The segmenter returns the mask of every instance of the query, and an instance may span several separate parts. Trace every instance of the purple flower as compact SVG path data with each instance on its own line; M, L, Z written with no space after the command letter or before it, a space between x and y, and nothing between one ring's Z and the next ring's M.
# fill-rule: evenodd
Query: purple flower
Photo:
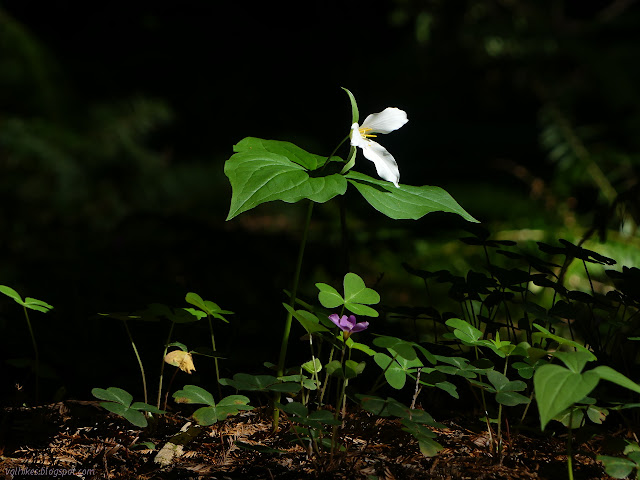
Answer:
M328 318L337 326L343 331L343 335L345 339L349 337L352 333L360 332L364 330L369 327L369 322L364 322L356 323L356 317L353 315L348 316L344 315L340 317L336 314L331 314Z

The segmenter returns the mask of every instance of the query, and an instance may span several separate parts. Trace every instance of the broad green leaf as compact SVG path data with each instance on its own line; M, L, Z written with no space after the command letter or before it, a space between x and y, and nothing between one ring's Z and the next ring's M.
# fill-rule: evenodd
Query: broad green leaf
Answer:
M215 406L215 402L211 393L200 387L193 385L186 385L182 390L178 390L173 395L173 397L177 403L200 404L204 404L212 406Z
M331 286L327 284L321 283L315 283L316 287L320 290L318 297L321 304L326 308L335 308L344 304L344 300L337 290Z
M307 372L312 374L315 373L319 373L322 369L323 367L321 361L317 358L315 358L311 360L302 364L302 368L307 371Z
M346 342L347 347L359 350L365 353L370 356L373 356L376 352L373 350L368 346L364 344L353 341L353 337L349 337Z
M347 273L344 278L343 284L344 286L344 299L346 303L355 303L371 305L372 304L376 304L380 302L380 295L374 290L366 287L365 282L356 273Z
M553 355L564 363L568 369L575 373L581 373L583 369L587 362L591 361L591 356L587 352L581 351L566 352L556 351Z
M310 176L309 171L314 170L323 164L326 158L311 154L290 143L258 139L248 137L234 147L235 153L225 164L224 171L232 186L232 196L228 220L265 202L280 200L291 204L305 198L317 203L323 203L338 195L346 193L347 182L344 176L336 173L324 176Z
M430 458L436 456L443 448L441 444L434 440L430 438L419 438L419 447L420 451L425 457Z
M597 424L602 424L610 412L606 408L598 407L591 404L587 409L587 415L591 421Z
M139 427L144 428L149 424L145 416L140 411L132 409L127 409L122 416L134 425Z
M274 376L268 375L253 375L242 373L238 373L233 376L233 380L225 379L221 379L220 383L224 385L228 385L240 390L254 391L255 390L265 390L271 385L278 383L278 379Z
M126 391L122 389L115 387L110 387L106 390L99 388L93 388L91 392L93 396L102 400L106 400L119 403L123 405L128 408L131 404L133 400L133 396Z
M203 300L198 294L192 292L188 292L185 298L187 302L201 309L201 310L206 311L206 307Z
M598 455L596 458L603 463L606 473L613 478L622 479L628 477L633 470L639 466L636 463L624 458L613 457L609 456Z
M445 381L446 382L439 382L435 384L436 387L441 389L446 392L454 398L459 399L459 395L457 391L457 387L453 384L449 382Z
M131 406L130 408L135 410L142 411L159 414L164 414L167 412L156 407L152 405L142 402L134 402Z
M280 407L280 408L287 413L295 415L299 417L308 417L308 408L299 402L291 402Z
M391 387L398 390L403 388L406 382L406 372L399 364L386 354L380 353L376 353L374 356L374 360L379 367L384 371L385 378Z
M309 334L312 334L318 332L324 332L329 331L327 328L320 324L319 319L313 314L307 311L303 310L294 310L289 304L283 303L283 305L287 311L293 315L296 319Z
M584 419L584 415L583 410L571 407L566 410L555 416L553 419L563 424L567 428L577 429L581 427L583 423Z
M640 394L640 385L632 381L628 378L610 367L606 366L599 366L590 371L596 374L600 378L611 382L633 391Z
M124 415L129 409L128 407L116 402L100 402L100 406L109 411L115 414L120 416L124 416Z
M399 357L409 360L415 360L417 356L412 343L395 337L387 336L380 336L373 339L373 344L379 347L390 349L397 353Z
M220 400L218 404L200 408L194 412L193 417L202 425L209 425L225 419L230 415L234 415L243 410L253 410L253 407L247 404L249 400L247 397L240 395L230 395ZM196 402L200 404L204 402Z
M346 379L354 378L358 375L363 372L363 371L366 366L366 362L357 362L353 360L346 360L344 368L344 374Z
M494 370L488 370L487 373L487 377L490 382L495 387L496 391L499 391L510 382L507 377L501 373Z
M278 382L267 387L267 390L277 392L295 394L299 392L303 388L299 383L285 382Z
M194 412L192 416L197 421L199 425L207 426L216 423L220 420L224 420L227 416L225 412L221 412L219 409L214 406L208 406L206 407L201 407Z
M508 391L504 392L498 392L495 397L496 401L501 404L507 406L513 406L521 404L527 404L531 401L529 398L513 391Z
M315 170L325 165L327 157L310 153L292 143L284 141L262 139L254 137L246 137L235 145L233 148L234 153L239 153L246 152L250 153L260 151L280 155L301 166L308 170ZM331 157L334 159L339 159L339 157Z
M354 171L349 171L346 176L350 183L354 185L365 199L369 203L377 210L393 219L418 219L429 213L440 211L458 214L468 221L477 223L478 221L470 215L443 189L433 186L424 186L418 187L401 184L397 189L392 183L376 179Z
M4 285L0 285L0 292L8 296L21 305L25 305L21 297L15 290L10 287Z
M254 408L248 406L249 398L245 396L241 395L229 395L218 402L217 406L221 407L222 406L234 406L240 408L244 410L248 409L250 410ZM249 408L243 408L247 406Z
M233 314L233 312L221 309L216 303L207 300L203 300L198 294L192 292L188 292L185 298L187 302L197 307L201 310L207 314L224 321L229 324L229 321L224 318L221 314ZM186 309L194 315L196 313L190 311L193 309Z
M482 332L464 320L456 318L452 318L446 321L446 325L454 328L454 335L464 343L470 345L478 345L479 340L482 336Z
M566 368L558 365L544 365L537 369L534 378L534 386L541 422L541 429L543 429L549 421L561 412L588 395L597 385L600 379L599 374L589 371L581 374L573 372Z
M352 313L356 315L374 317L378 317L379 313L374 309L368 306L356 303L345 303L345 308L348 309Z

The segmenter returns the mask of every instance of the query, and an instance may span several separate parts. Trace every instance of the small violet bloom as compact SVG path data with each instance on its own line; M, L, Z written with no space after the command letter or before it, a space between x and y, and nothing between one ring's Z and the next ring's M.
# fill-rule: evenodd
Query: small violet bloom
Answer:
M408 122L407 114L403 110L393 107L389 107L381 112L369 115L360 126L358 123L353 123L351 127L351 145L362 149L363 153L366 158L374 163L378 175L383 179L392 183L399 188L399 170L396 162L393 156L382 146L369 138L376 137L375 133L387 134L400 128Z
M360 332L364 330L369 327L369 322L364 322L356 323L356 317L353 315L348 316L344 315L340 317L336 314L331 314L328 318L337 326L343 331L343 335L345 339L349 337L352 333Z

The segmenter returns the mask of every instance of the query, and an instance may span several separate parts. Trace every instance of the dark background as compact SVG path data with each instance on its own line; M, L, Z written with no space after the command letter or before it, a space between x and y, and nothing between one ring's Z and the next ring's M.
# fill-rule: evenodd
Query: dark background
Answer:
M211 2L203 0L89 3L76 1L0 1L0 283L55 305L50 314L31 313L43 360L57 377L49 381L47 395L63 385L71 395L86 397L91 386L138 388L136 367L121 323L94 317L97 312L133 312L154 301L181 308L186 292L193 291L236 313L230 326L219 324L219 343L229 355L225 374L276 360L283 319L282 289L290 287L304 206L273 202L225 223L231 192L222 168L235 143L246 136L288 140L314 153L328 155L349 130L349 101L340 87L350 88L358 101L362 117L393 105L408 111L409 124L381 140L399 162L402 184L441 186L486 227L525 241L580 237L594 225L618 241L626 265L637 265L638 175L640 143L639 77L640 9L635 1L525 0L338 2ZM451 215L432 214L419 221L390 222L348 191L353 270L378 286L386 303L418 302L399 263L441 264L441 268L463 267L462 252L439 247L461 235L464 222ZM312 297L316 280L339 284L341 274L336 201L316 209L303 277L303 294ZM30 342L21 309L7 298L0 302L0 327L4 341L3 359L31 356ZM168 331L168 323L131 324L147 358L155 359ZM15 382L30 385L28 369L2 364L2 389L13 395ZM186 343L200 341L204 326L194 326L175 334ZM355 169L376 176L372 164L360 156Z

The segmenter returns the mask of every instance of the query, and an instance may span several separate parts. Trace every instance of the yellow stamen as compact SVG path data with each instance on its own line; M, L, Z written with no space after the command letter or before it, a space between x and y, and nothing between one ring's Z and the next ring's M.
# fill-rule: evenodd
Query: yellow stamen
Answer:
M362 127L364 128L360 128L359 131L362 137L366 138L373 137L377 137L377 135L365 133L373 130L369 127Z

